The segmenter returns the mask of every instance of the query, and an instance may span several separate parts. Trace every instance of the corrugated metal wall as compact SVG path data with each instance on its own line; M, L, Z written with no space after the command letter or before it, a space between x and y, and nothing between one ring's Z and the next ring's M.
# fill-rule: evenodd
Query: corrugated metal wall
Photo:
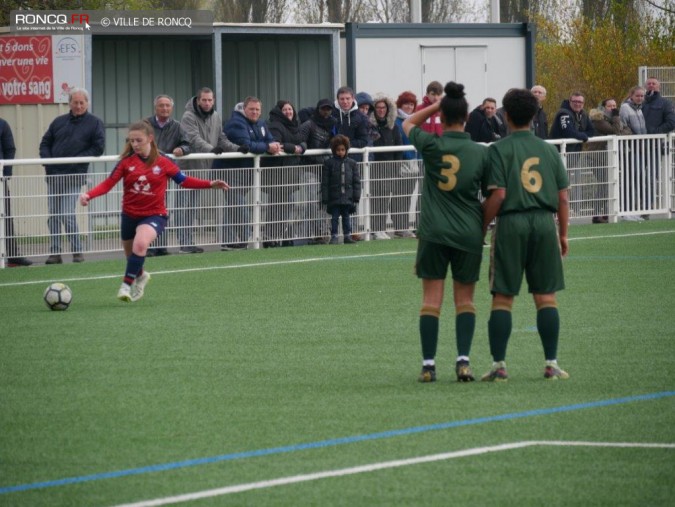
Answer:
M26 105L0 105L0 117L6 120L11 128L17 150L16 158L39 158L39 144L50 123L58 116L67 113L69 109L68 104L30 104ZM23 166L16 170L36 174L36 168L43 174L42 166Z
M159 94L167 94L175 98L174 117L180 121L186 103L198 89L204 86L213 87L213 69L212 44L210 39L190 39L179 37L165 37L161 39L146 37L95 37L93 41L93 58L92 78L94 94L92 112L104 121L106 128L106 155L121 152L126 134L126 127L132 122L151 115L153 111L153 98Z
M322 35L300 36L265 35L222 35L223 118L228 118L233 107L250 95L258 96L263 101L263 118L267 118L269 111L279 99L290 100L298 109L308 106L314 106L319 99L334 97L331 37Z

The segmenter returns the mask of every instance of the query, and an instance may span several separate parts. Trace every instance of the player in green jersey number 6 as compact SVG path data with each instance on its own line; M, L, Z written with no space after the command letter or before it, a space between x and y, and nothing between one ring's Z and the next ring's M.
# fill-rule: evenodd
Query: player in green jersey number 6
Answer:
M473 142L463 128L469 112L463 85L451 82L445 85L445 95L442 100L415 113L403 122L403 130L424 160L424 174L418 235L419 239L415 269L423 285L423 300L419 321L423 363L420 382L431 382L436 379L435 360L439 330L439 319L444 293L445 279L450 265L452 271L457 353L455 368L458 381L473 381L474 377L469 364L469 355L475 327L474 289L479 277L483 245L482 214L479 191L486 188L486 147ZM440 136L425 132L420 127L429 117L439 111L444 133Z
M519 293L524 273L537 310L536 321L545 356L544 377L548 379L566 379L570 376L557 365L557 355L560 321L557 307L556 292L564 289L562 257L568 253L567 233L569 214L568 188L569 182L561 157L553 146L534 136L528 127L538 108L537 99L529 90L511 89L505 95L502 102L512 134L489 147L488 154L490 173L488 184L489 196L485 203L483 222L485 232L489 223L497 217L491 240L490 290L493 296L492 308L488 326L490 348L494 363L491 370L481 378L485 381L503 381L507 379L505 360L506 350L512 327L511 311L515 295ZM558 216L558 225L556 230L555 212Z

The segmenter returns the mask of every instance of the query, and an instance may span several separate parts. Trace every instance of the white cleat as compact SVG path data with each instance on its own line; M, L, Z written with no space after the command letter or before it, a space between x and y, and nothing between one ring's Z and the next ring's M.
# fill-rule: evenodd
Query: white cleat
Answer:
M135 282L131 287L131 301L135 302L142 298L144 294L145 287L150 280L151 276L149 272L144 270L142 275L136 278Z
M127 302L132 302L133 300L131 294L131 288L128 284L124 283L120 286L120 288L118 292L117 297L120 301Z

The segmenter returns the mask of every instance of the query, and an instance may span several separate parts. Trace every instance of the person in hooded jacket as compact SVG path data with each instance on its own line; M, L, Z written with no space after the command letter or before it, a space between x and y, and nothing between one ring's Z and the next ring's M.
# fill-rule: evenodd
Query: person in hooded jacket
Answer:
M356 242L351 236L351 220L350 215L356 211L361 194L361 181L357 163L347 156L349 148L349 139L343 135L336 135L331 141L330 145L333 156L325 160L322 168L321 191L321 200L331 218L331 237L330 244L338 244L338 226L341 219L344 239L344 244L352 244Z
M333 113L333 100L325 98L318 101L315 108L312 108L311 117L301 124L299 132L301 141L305 143L308 149L328 149L332 138L337 134L337 120ZM306 201L296 205L302 210L298 213L308 221L303 225L309 229L305 231L310 237L310 244L327 244L328 227L325 221L314 219L319 215L318 205L311 198ZM312 172L305 172L300 177L306 182L302 186L303 193L313 194L316 186L310 183L314 181L319 184ZM305 163L322 165L326 159L331 157L330 153L324 155L304 156Z
M266 235L267 239L263 246L269 247L278 246L292 246L288 221L289 211L289 198L291 191L298 181L298 171L297 167L303 163L302 156L307 146L300 138L300 128L298 118L294 106L288 100L279 100L269 114L268 128L273 137L281 146L283 153L287 156L266 160L274 163L274 167L264 169L262 173L263 190L268 194L267 218L268 224Z
M643 111L643 105L645 97L645 89L639 86L635 86L630 90L629 95L625 102L621 106L619 112L620 118L629 128L632 134L639 135L648 133Z
M320 99L313 110L310 117L300 125L299 132L299 140L306 145L306 149L328 149L330 140L337 132L337 120L333 113L333 107L331 99ZM323 164L324 160L331 156L327 154L318 156L304 157L307 163Z
M589 113L589 117L598 136L620 135L631 135L632 133L629 127L624 123L620 117L618 107L615 99L611 98L605 98L597 109L592 109ZM603 161L598 168L594 170L594 176L597 182L595 194L596 202L594 206L599 213L593 217L592 222L598 224L603 224L608 223L609 219L607 214L608 198L609 191L608 187L607 152L607 141L596 141L587 143L586 148L589 151L594 151L598 152L597 156L603 157Z
M190 145L190 153L209 153L220 154L224 152L246 151L246 147L241 147L229 140L222 130L222 122L219 114L215 109L215 94L210 88L203 87L186 104L180 125ZM204 249L195 245L193 235L193 225L199 205L199 193L189 189L179 189L176 195L176 209L177 236L180 246L179 253L202 253ZM178 166L186 174L190 176L204 176L204 170L212 168L212 160L204 159L197 160L178 160Z
M593 125L589 118L587 113L583 110L585 100L583 95L579 92L575 92L571 94L570 98L563 101L560 109L556 115L551 128L550 139L577 139L584 142L595 135ZM579 152L583 149L581 144L575 143L567 146L567 152Z
M443 93L443 85L437 81L432 81L427 86L425 95L421 104L415 109L418 111L434 104L441 100ZM443 134L443 125L440 117L440 113L435 113L429 117L421 127L423 131L440 136Z
M595 135L594 127L587 113L583 110L585 101L583 94L579 92L573 92L568 99L564 100L551 126L550 139L577 139L585 143L591 137ZM567 166L570 182L570 208L573 213L579 213L579 206L589 206L583 203L584 197L583 191L586 177L581 168L588 167L590 163L587 154L581 153L584 146L580 143L566 144L567 158ZM560 150L561 146L556 146Z
M372 120L374 113L374 104L372 96L366 92L360 92L356 94L355 99L358 105L359 111L367 118L368 146L373 146L375 141L379 138L379 133L375 125ZM372 154L370 160L373 160Z
M240 160L236 159L224 161L223 167L228 168L227 175L224 179L230 183L231 189L226 198L227 208L224 215L222 251L247 248L247 242L252 232L251 207L246 201L246 195L253 183L253 159ZM261 119L262 109L262 103L260 99L250 95L243 102L236 105L230 118L224 126L224 130L228 137L239 144L247 146L251 153L260 155L265 154L276 155L282 152L281 144L275 140L265 120ZM276 158L272 160L265 160L261 165L279 164L280 159Z
M635 210L644 206L648 197L641 195L640 189L635 185L643 185L647 187L651 178L651 172L655 163L635 143L629 151L623 153L627 162L626 170L622 171L622 187L624 194L624 205L630 210ZM639 86L635 86L630 90L628 98L620 107L620 117L630 129L632 134L639 135L647 134L648 130L643 111L644 103L646 94L645 89ZM642 221L647 215L642 216L634 214L621 217L627 221ZM637 174L641 175L636 178Z
M353 89L344 85L338 89L336 96L334 115L337 121L337 133L344 135L350 140L350 144L352 148L363 148L367 146L369 142L368 129L368 120L359 110ZM362 154L351 154L349 157L358 162L362 161Z
M390 196L394 188L398 183L400 171L400 164L395 162L402 160L402 152L373 153L373 159L375 163L371 164L370 179L370 196L372 221L371 228L375 239L391 239L386 232L386 223L388 215L392 213ZM377 138L374 142L374 147L399 146L403 144L401 130L396 126L397 108L392 98L379 94L373 98L374 108L374 113L370 119L371 124L377 132Z

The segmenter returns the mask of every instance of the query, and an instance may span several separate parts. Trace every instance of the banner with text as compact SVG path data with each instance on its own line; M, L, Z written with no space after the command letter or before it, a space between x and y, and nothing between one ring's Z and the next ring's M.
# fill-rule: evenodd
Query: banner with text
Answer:
M31 104L68 103L68 91L74 87L84 87L84 62L83 39L82 35L60 35L58 36L0 36L0 104Z

